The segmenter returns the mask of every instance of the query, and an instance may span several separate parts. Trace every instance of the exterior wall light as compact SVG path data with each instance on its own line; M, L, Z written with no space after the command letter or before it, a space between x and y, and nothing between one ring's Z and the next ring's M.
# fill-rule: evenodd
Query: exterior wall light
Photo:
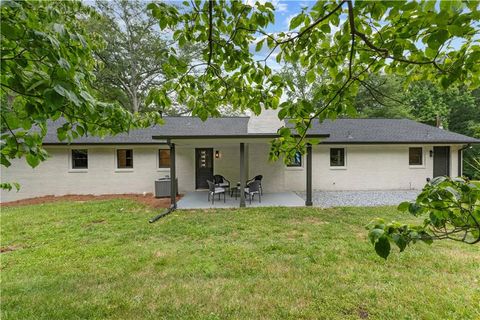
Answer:
M221 155L220 156L220 152L221 151L217 150L215 152L215 158L218 159L219 159Z
M433 150L430 150L429 153L431 159L433 156Z

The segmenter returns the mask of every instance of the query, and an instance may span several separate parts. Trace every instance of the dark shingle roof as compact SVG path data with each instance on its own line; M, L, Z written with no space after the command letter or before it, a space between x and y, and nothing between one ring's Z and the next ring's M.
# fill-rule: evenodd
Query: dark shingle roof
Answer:
M73 141L74 144L159 144L159 140L152 137L155 136L164 137L165 140L170 137L205 136L210 136L214 137L220 134L230 136L239 136L247 134L248 117L233 117L213 118L209 119L204 122L198 118L194 117L164 117L165 122L164 125L157 125L149 128L132 130L127 134L119 134L115 136L108 136L103 138L91 136L78 138ZM44 144L60 144L56 134L56 128L61 125L64 121L58 121L49 123L48 133L44 140Z
M406 119L338 119L334 121L327 120L320 124L317 121L309 131L310 135L319 132L328 132L330 136L321 142L331 144L338 143L349 144L372 143L453 143L480 143L480 140L439 128ZM292 127L290 123L286 125Z
M340 119L333 121L328 120L319 125L317 121L309 131L312 136L331 135L321 142L325 143L353 144L366 143L450 143L480 143L480 140L416 122L411 120L399 119ZM256 134L248 133L248 117L234 117L212 118L204 122L194 117L165 117L165 124L144 129L136 129L127 134L121 134L102 138L96 137L82 137L74 140L72 144L158 144L161 139L165 140L169 138L197 138L267 136L271 136L275 134ZM59 141L56 134L56 128L61 125L62 121L50 122L48 132L43 144L66 144ZM286 126L293 127L288 121Z

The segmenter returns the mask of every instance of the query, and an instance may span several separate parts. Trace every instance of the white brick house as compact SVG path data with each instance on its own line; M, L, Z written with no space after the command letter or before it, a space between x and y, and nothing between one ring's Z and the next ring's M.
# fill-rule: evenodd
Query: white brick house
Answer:
M56 123L52 123L44 144L51 157L33 170L22 159L14 161L11 167L1 169L1 182L14 181L22 184L19 192L2 190L1 197L2 202L47 195L84 194L153 193L155 179L170 175L170 146L175 145L175 166L179 192L183 193L205 188L205 180L214 174L221 174L233 182L242 181L240 174L240 144L244 149L243 171L246 179L260 174L264 176L262 184L265 192L307 191L307 176L311 175L311 186L313 190L368 190L421 189L428 178L440 175L461 176L461 150L469 144L477 144L479 140L409 120L375 119L342 119L316 124L309 132L310 137L320 138L321 143L311 147L311 171L308 173L307 155L299 156L293 166L287 166L281 161L269 162L269 143L276 135L276 129L286 124L279 121L274 114L265 113L259 117L235 117L213 118L203 122L197 118L187 117L167 117L165 125L105 138L82 137L69 144L58 141L55 132Z

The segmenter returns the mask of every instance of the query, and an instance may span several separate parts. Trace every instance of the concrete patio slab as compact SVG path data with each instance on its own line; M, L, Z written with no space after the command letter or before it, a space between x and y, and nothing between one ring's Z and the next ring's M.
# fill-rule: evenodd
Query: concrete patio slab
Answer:
M177 209L196 209L219 208L238 208L240 203L240 198L230 197L227 193L225 204L222 195L220 200L216 197L213 205L207 199L208 195L206 191L187 192L177 204ZM256 196L253 200L251 204L246 199L246 207L270 207L274 206L291 207L298 207L305 206L305 201L299 196L293 192L282 192L278 193L264 193L261 199L261 204Z

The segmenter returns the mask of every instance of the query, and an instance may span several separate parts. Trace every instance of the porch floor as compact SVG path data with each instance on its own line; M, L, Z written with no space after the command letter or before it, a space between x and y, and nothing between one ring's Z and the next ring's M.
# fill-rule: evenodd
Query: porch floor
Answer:
M240 198L231 197L227 193L225 203L224 203L222 194L220 201L217 195L213 206L211 201L207 201L208 196L207 191L195 191L193 192L187 192L177 204L177 209L193 209L216 208L238 208L240 204ZM246 199L246 207L270 207L274 206L295 207L305 206L305 201L299 196L293 192L281 192L277 193L264 193L261 198L261 202L260 204L256 195L250 204L248 199Z

